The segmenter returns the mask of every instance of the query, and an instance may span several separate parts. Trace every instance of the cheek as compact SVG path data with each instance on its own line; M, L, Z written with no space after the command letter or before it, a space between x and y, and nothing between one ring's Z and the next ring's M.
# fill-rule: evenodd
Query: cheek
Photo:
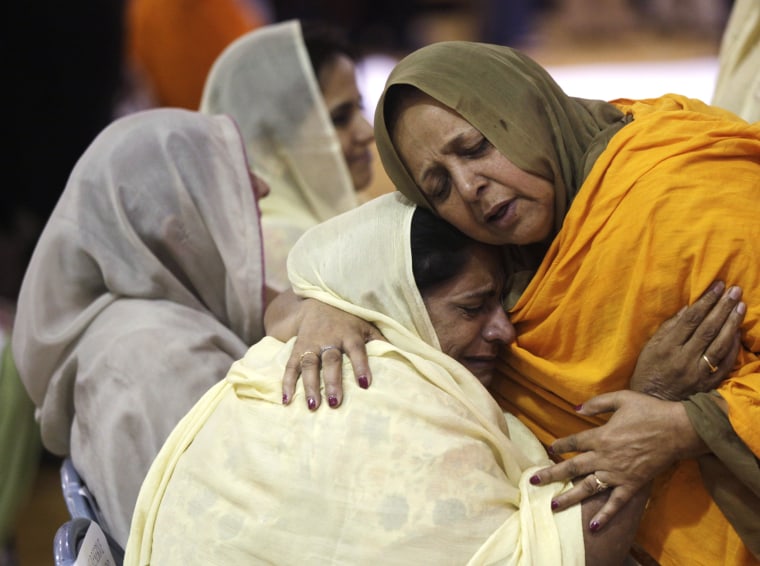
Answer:
M478 240L483 227L476 219L467 203L465 203L455 191L448 200L442 205L437 207L436 211L441 218L471 238Z
M478 331L477 326L470 321L460 321L448 327L447 331L443 337L439 336L442 351L451 357L461 362L460 358L467 350L467 348L477 335Z
M337 136L341 147L342 152L345 158L348 159L350 155L351 145L351 139L350 130L344 129L336 129Z
M555 205L553 192L549 192L542 195L542 196L535 204L536 214L535 212L536 225L536 229L544 233L544 237L550 234L554 226L554 211Z

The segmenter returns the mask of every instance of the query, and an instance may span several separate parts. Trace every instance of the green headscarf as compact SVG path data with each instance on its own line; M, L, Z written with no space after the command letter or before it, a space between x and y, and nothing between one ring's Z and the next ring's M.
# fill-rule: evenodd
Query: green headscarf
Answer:
M462 41L451 41L432 44L412 53L399 62L390 75L376 110L375 127L376 142L382 162L390 178L399 191L418 204L430 207L425 198L402 163L391 141L385 116L386 95L396 85L411 85L457 112L481 132L503 154L521 169L553 182L555 187L555 234L561 225L568 208L598 156L603 151L611 137L629 120L615 107L607 102L568 97L546 71L529 57L509 47Z

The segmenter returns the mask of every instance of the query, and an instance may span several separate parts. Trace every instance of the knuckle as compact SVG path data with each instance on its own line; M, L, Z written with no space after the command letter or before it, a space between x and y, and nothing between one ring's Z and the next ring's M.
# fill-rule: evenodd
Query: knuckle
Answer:
M704 316L703 312L700 309L694 308L698 305L696 304L691 308L687 309L683 314L681 318L682 321L689 326L696 327L702 320Z
M344 341L344 349L347 351L365 351L365 340L363 336L358 337L354 336L349 338Z
M574 459L566 462L566 470L569 477L576 477L580 475L578 466Z
M591 476L589 475L581 482L582 488L583 486L584 492L588 495L594 495L596 492L596 485Z
M331 364L339 363L342 359L342 353L336 348L332 348L325 351L322 355L322 361L324 365L324 363Z
M699 334L699 338L703 341L707 343L711 342L717 338L720 329L712 326L709 326L703 329L700 329Z
M300 365L302 370L309 369L313 369L318 367L319 363L319 358L315 356L306 356L300 361Z

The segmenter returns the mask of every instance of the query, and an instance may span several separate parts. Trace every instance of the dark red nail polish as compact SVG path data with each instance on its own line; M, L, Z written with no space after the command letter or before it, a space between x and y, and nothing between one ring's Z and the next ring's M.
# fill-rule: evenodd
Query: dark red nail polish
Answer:
M552 510L556 510L559 508L559 504L556 500L552 500L551 503L551 508Z
M551 445L546 448L547 452L550 456L554 456L555 454L553 447Z
M534 475L529 479L529 482L533 485L538 485L542 482L541 481L539 477L540 476Z
M360 376L358 379L359 386L364 389L368 389L369 385L368 378L365 376Z
M338 404L338 399L334 395L330 395L329 397L328 395L328 403L330 407L336 407Z
M596 532L600 529L600 525L598 521L594 520L590 523L589 528L591 532Z
M582 410L583 406L584 405L581 404L574 406L574 410L577 411L578 411Z
M288 398L287 394L283 394L282 399L282 403L284 404L288 404Z
M314 398L310 397L309 397L307 401L308 407L311 410L315 410L316 408L316 402Z

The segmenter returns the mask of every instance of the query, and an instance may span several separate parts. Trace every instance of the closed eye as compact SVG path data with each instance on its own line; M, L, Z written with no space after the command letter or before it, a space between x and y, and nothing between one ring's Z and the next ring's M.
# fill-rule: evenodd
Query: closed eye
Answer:
M445 170L441 170L435 175L435 179L431 189L425 193L432 204L437 204L446 200L450 194L451 184L451 178Z
M478 143L472 146L468 147L463 150L462 155L466 157L478 157L484 154L493 147L489 140L484 137Z
M462 305L461 304L459 308L468 316L476 316L482 312L485 306L485 303L481 303L479 304L470 306Z

